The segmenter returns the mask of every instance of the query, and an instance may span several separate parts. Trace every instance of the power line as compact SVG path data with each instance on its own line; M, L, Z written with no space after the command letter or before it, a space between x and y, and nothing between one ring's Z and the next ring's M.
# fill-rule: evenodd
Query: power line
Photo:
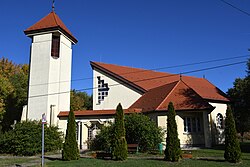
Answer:
M203 71L211 70L225 67L241 64L248 62L246 61L241 61L239 62L238 62L227 64L216 66L204 68L190 71L183 72L179 74L173 74L157 77L150 78L144 79L133 81L133 83L141 82L151 80L163 78L165 78L178 75L183 74L187 74ZM70 91L66 91L64 92L55 93L40 95L31 96L28 98L33 98L45 96L54 95L59 94L70 93ZM92 88L87 88L75 90L78 91L84 91L89 90L98 89L98 87L90 87ZM122 85L122 83L119 83L115 84L109 85L109 87L118 86L118 85Z
M121 73L117 75L125 75L135 73L140 73L148 71L156 70L171 69L171 68L184 67L195 65L205 64L210 63L223 61L236 59L240 58L249 57L249 55L243 55L243 56L227 57L229 58L216 59L204 61L197 62L184 64L180 65L169 66L156 68L148 69L144 69L132 72ZM94 79L94 77L86 77L88 78L84 78L74 79L69 81L65 81L53 82L47 83L35 84L29 86L39 86L53 84L69 82L81 81L86 80Z
M246 15L250 16L250 12L249 14L248 12L243 10L238 7L237 7L234 5L224 0L219 0L222 2L226 4L239 11L242 13L246 14Z

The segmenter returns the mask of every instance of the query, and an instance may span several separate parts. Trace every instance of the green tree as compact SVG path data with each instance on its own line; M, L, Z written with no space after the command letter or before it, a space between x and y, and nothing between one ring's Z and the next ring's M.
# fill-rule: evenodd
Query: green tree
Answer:
M127 143L134 144L136 143L139 144L139 151L141 151L145 152L156 148L158 144L162 142L163 136L162 129L158 127L154 121L151 121L149 117L145 115L141 114L128 114L130 115L125 115L125 121L124 119L125 125L126 139ZM93 140L90 145L92 150L102 150L109 151L111 146L113 136L112 136L114 128L114 124L111 123L110 125L102 127L100 132L97 134Z
M177 126L175 118L176 115L173 104L171 101L168 106L167 123L167 135L166 142L165 157L164 159L168 161L173 161L171 162L179 161L179 160L181 157L180 141L178 137Z
M247 64L247 76L244 78L239 78L235 79L234 85L233 88L230 88L227 93L230 98L232 99L233 103L232 107L233 109L233 114L235 119L236 127L237 131L241 134L243 141L243 138L244 132L248 132L250 129L250 75L249 77L250 71L250 58Z
M70 111L69 113L67 127L65 141L63 145L63 149L62 156L63 160L69 161L71 160L75 160L79 159L80 155L79 156L79 151L76 139L76 127L75 116L73 111Z
M10 129L10 125L13 124L14 120L20 121L22 110L23 105L27 104L27 99L28 77L28 65L24 64L25 65L17 65L5 58L1 58L0 61L0 123L2 127L3 125L3 130L6 131Z
M29 156L41 153L42 148L41 148L42 126L41 122L37 121L23 121L25 122L20 122L16 124L14 129L7 132L2 135L0 135L0 153ZM63 134L59 131L58 127L54 126L45 126L45 152L56 151L61 149L62 147Z
M125 136L124 118L124 113L121 104L119 103L116 109L115 121L114 125L113 136L112 154L115 160L125 160L127 157L127 144Z
M241 154L240 145L236 135L235 121L234 120L231 108L228 106L226 113L225 126L225 149L224 156L225 160L234 163L239 162L241 158Z
M73 89L72 91L71 89L71 95L70 100L71 104L70 105L70 109L74 111L81 110L92 110L92 95L90 96L85 92L77 92L77 91Z
M162 142L163 135L162 130L162 129L158 127L154 121L150 120L150 118L148 116L140 114L131 114L125 116L125 121L126 137L127 143L134 144L134 143L139 144L140 151L146 152L145 151L157 148L158 144Z

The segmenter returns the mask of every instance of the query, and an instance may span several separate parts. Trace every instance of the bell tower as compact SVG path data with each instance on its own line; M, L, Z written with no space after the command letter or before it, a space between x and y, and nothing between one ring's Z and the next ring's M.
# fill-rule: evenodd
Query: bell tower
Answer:
M77 43L77 40L67 28L55 12L52 9L52 12L30 27L24 31L25 35L31 38L32 40L30 55L29 87L28 90L28 105L26 113L26 119L36 120L40 120L43 113L45 113L47 118L47 122L50 124L58 125L58 120L57 116L60 111L70 111L70 99L71 77L72 46Z

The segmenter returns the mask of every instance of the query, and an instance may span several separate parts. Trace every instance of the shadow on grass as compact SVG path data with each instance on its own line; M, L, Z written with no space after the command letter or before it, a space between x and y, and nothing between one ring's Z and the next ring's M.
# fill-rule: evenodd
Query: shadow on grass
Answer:
M43 158L47 159L51 161L55 161L58 160L59 161L63 161L62 158L54 157L47 157L47 156Z
M226 162L225 159L211 158L201 157L203 158L196 158L196 160L207 161L220 162Z
M240 144L241 152L244 153L250 153L250 142L241 142ZM217 145L212 147L211 150L214 150L212 149L217 150L224 150L225 148L226 147L222 144L223 145Z

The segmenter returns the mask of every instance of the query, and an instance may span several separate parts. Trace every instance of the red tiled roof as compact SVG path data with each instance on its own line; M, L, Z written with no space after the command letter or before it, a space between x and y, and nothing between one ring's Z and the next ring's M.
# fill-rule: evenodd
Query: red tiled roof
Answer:
M40 32L51 30L60 30L75 43L77 43L77 40L68 29L61 20L57 14L53 11L46 16L30 27L23 32L27 35L28 34L30 34Z
M158 107L162 102L169 94L172 90L177 84L179 82L172 82L174 83L167 84L150 90L141 96L135 103L130 106L130 108L141 108L142 110L142 112L151 111L153 111L157 109Z
M93 68L95 68L112 76L118 79L122 82L131 86L132 86L143 93L147 92L151 89L181 80L179 75L162 72L158 72L154 71L128 67L102 63L96 62L91 62L92 69ZM182 76L182 80L192 89L203 98L206 99L220 101L229 102L229 100L223 92L207 80L203 78L199 78L188 76Z
M147 92L132 105L131 108L142 108L142 112L153 111L162 111L162 110L166 111L168 107L169 102L173 102L176 111L177 110L196 110L213 109L213 107L205 100L201 97L193 90L189 87L181 80L179 81L168 84L152 89Z
M74 111L75 116L87 116L102 115L115 115L116 111L117 110L83 110L79 111ZM133 113L140 113L141 111L141 109L124 109L124 113L126 114ZM69 111L61 111L58 115L58 117L67 117L69 113Z

